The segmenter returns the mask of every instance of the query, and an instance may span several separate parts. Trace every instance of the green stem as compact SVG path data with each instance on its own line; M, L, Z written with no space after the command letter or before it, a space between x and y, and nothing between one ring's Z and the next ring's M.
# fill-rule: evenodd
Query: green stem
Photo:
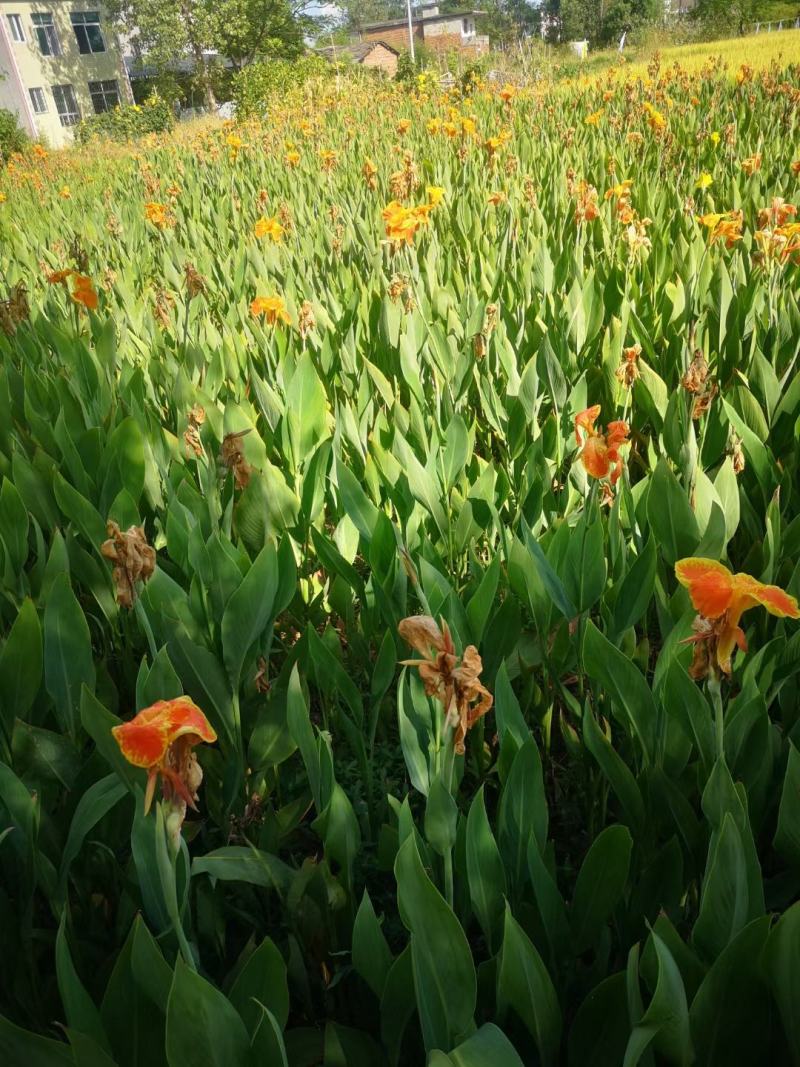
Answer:
M451 909L453 908L454 898L453 864L452 853L452 848L445 853L443 858L444 862L444 874L445 896L447 902Z
M134 601L134 610L138 621L146 636L150 650L152 662L154 662L157 655L157 649L153 632L143 604L140 598L136 597Z
M716 750L717 758L724 760L725 755L724 748L724 729L723 706L720 683L717 677L711 675L708 680L708 690L711 696L714 709L715 725Z

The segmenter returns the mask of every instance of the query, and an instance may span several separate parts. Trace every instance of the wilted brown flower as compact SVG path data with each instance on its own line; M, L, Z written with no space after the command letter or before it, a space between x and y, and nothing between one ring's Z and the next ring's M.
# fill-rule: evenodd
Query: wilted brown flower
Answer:
M204 409L201 405L197 404L190 409L188 416L188 426L183 435L187 456L192 453L199 458L203 455L203 447L199 434L199 430L205 420L206 414Z
M250 432L249 428L244 430L227 434L223 439L220 456L221 460L229 470L233 471L236 488L243 489L248 485L253 468L248 464L243 452L242 438Z
M184 266L185 281L190 301L197 296L205 293L207 289L207 283L205 279L196 269L192 264L187 262Z
M298 331L304 341L308 335L316 326L316 320L312 304L309 300L305 300L302 304L298 316Z
M132 526L124 533L115 521L109 520L107 524L108 539L101 546L101 554L115 563L112 574L116 589L117 603L123 607L131 608L136 598L136 581L146 582L155 573L156 555L154 548L148 544L143 526Z
M402 620L399 625L399 635L424 658L401 661L403 665L417 667L427 695L436 698L445 710L445 722L454 728L454 747L458 754L464 754L466 733L492 707L493 697L480 681L482 666L481 658L475 646L469 645L464 651L460 664L447 623L443 620L440 628L431 616L412 616Z
M681 383L684 389L689 392L695 394L699 394L705 391L709 370L710 369L701 349L695 351L691 364L681 379Z
M740 474L744 471L746 464L744 453L742 447L742 439L732 431L729 450L732 460L733 469L735 474Z
M27 296L27 291L24 282L20 281L12 288L7 301L0 301L0 327L7 336L13 336L19 324L29 319L30 308Z

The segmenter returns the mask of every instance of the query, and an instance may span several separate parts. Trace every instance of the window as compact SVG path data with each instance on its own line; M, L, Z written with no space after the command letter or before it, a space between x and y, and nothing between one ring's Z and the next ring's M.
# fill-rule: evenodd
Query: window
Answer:
M107 111L120 104L119 89L117 80L105 80L101 81L88 82L88 86L95 112L99 113Z
M462 21L462 37L470 37L475 35L475 23L473 19L465 18Z
M48 13L34 13L31 17L42 55L47 56L57 56L61 54L60 47L52 15Z
M16 14L10 14L7 16L12 40L17 43L24 43L25 38L20 15Z
M71 12L71 20L77 41L80 54L88 54L106 52L106 47L100 26L99 11Z
M62 126L67 127L77 124L80 119L80 114L72 85L58 85L51 87Z
M42 88L39 87L35 88L31 88L29 92L32 104L33 110L35 114L44 114L48 111L46 98Z

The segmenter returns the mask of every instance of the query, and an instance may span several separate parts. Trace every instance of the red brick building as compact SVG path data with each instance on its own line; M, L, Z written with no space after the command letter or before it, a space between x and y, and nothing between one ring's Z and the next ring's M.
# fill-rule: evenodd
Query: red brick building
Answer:
M474 10L467 10L441 14L437 3L427 3L420 6L413 12L411 26L415 44L440 51L459 51L479 56L489 49L489 38L476 33L476 18L484 13ZM359 34L362 41L377 40L399 50L409 50L409 29L407 19L366 25Z

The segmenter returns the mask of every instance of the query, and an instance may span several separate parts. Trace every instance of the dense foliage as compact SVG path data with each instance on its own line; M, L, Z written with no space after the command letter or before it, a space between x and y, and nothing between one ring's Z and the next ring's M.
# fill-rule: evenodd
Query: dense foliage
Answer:
M167 101L156 95L151 95L140 104L123 105L83 119L76 130L76 137L79 142L85 143L98 138L124 142L139 138L151 133L162 133L169 130L174 126L175 118L172 107Z
M232 97L238 117L265 116L272 106L281 106L288 92L301 90L310 81L316 82L334 77L334 67L326 60L314 54L292 62L276 59L267 62L251 64L235 75L232 82Z
M0 938L0 1061L70 1064L503 1067L800 1064L797 991L800 986L800 631L787 597L721 567L800 594L800 381L798 71L661 71L655 62L646 78L525 89L479 85L468 99L374 85L362 94L287 95L261 123L206 127L70 155L38 151L13 162L0 180L0 586ZM161 766L167 796L144 813L148 771L111 732L142 710L185 694L208 716L203 741L173 764ZM181 828L170 793L190 766L197 807ZM703 591L688 593L674 572L683 557L702 557Z
M5 163L11 154L21 152L27 143L28 139L25 133L20 126L16 114L6 109L0 108L0 164Z

